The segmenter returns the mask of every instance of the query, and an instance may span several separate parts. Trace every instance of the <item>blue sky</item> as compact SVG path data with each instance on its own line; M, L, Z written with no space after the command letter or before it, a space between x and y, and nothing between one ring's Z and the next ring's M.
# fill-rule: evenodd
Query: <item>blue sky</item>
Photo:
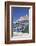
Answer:
M20 18L22 16L26 16L26 14L29 15L29 8L21 7L12 7L11 12L12 17L13 15L13 22Z

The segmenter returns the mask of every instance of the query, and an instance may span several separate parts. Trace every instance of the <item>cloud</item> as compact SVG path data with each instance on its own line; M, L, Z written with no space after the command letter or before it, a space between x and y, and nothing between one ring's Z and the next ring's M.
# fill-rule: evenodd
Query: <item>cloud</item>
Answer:
M16 23L16 21L12 22L15 23Z
M16 22L18 23L18 21L28 20L29 15L28 17L26 13L26 16L22 16L13 23L17 23Z
M24 20L24 17L22 15L17 21L16 19L17 22L20 21Z

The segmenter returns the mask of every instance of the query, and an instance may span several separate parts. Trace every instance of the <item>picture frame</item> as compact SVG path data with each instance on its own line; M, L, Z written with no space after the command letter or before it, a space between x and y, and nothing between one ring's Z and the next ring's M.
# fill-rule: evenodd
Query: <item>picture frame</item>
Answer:
M13 43L16 44L16 43L32 43L33 42L34 43L35 42L35 3L34 2L32 3L32 2L12 2L12 1L7 1L5 2L5 44L13 44ZM21 18L21 19L18 20L23 20L24 19L25 20L26 19L26 20L29 20L29 26L28 27L29 27L29 34L28 31L26 31L25 33L22 34L20 33L20 31L22 32L23 29L19 30L17 32L19 32L19 33L13 33L16 32L14 29L16 28L13 28L14 26L13 26L14 24L13 24L13 21L16 21L17 20L17 18ZM25 17L23 18L22 16L25 15ZM29 13L27 9L31 9L29 10ZM21 34L21 36L18 36L18 34L20 35ZM23 9L24 9L24 13L23 13ZM28 14L29 14L29 17L28 17ZM22 35L23 35L23 38L22 38ZM17 10L19 11L17 12ZM22 13L22 15L20 13ZM16 37L15 35L17 35ZM27 21L24 21L27 22ZM27 30L26 28L25 29ZM12 8L12 7L14 7ZM12 16L14 16L12 17ZM19 17L19 16L21 16ZM30 25L32 25L30 26ZM25 36L27 36L25 37ZM21 9L22 9L22 10ZM22 11L22 12L21 11ZM28 13L27 12L28 12ZM20 15L19 14L20 14ZM27 15L26 14L27 14ZM16 17L15 17L16 16ZM31 16L31 17L30 17ZM23 18L23 19L22 18ZM25 19L24 19L25 18ZM26 24L25 24L26 25ZM11 26L12 25L12 26ZM20 28L20 27L19 27ZM13 30L14 30L14 31ZM23 34L24 34L24 35ZM11 37L12 37L12 38ZM14 38L13 38L14 37ZM20 37L20 38L19 38Z

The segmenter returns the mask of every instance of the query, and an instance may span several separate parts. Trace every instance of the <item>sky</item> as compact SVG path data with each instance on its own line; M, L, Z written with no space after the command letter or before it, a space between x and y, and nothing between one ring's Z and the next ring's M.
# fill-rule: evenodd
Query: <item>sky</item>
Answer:
M28 17L29 15L29 8L23 7L12 7L11 10L11 16L13 16L13 22L14 22L22 16L26 16L26 13Z

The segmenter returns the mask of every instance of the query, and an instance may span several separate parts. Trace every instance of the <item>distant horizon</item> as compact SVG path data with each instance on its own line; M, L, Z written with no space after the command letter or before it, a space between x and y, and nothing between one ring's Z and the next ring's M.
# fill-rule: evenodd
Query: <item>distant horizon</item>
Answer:
M25 15L29 16L29 8L19 7L12 7L11 12L12 17L13 15L13 22L17 22L15 21L17 20L22 16L27 16Z

